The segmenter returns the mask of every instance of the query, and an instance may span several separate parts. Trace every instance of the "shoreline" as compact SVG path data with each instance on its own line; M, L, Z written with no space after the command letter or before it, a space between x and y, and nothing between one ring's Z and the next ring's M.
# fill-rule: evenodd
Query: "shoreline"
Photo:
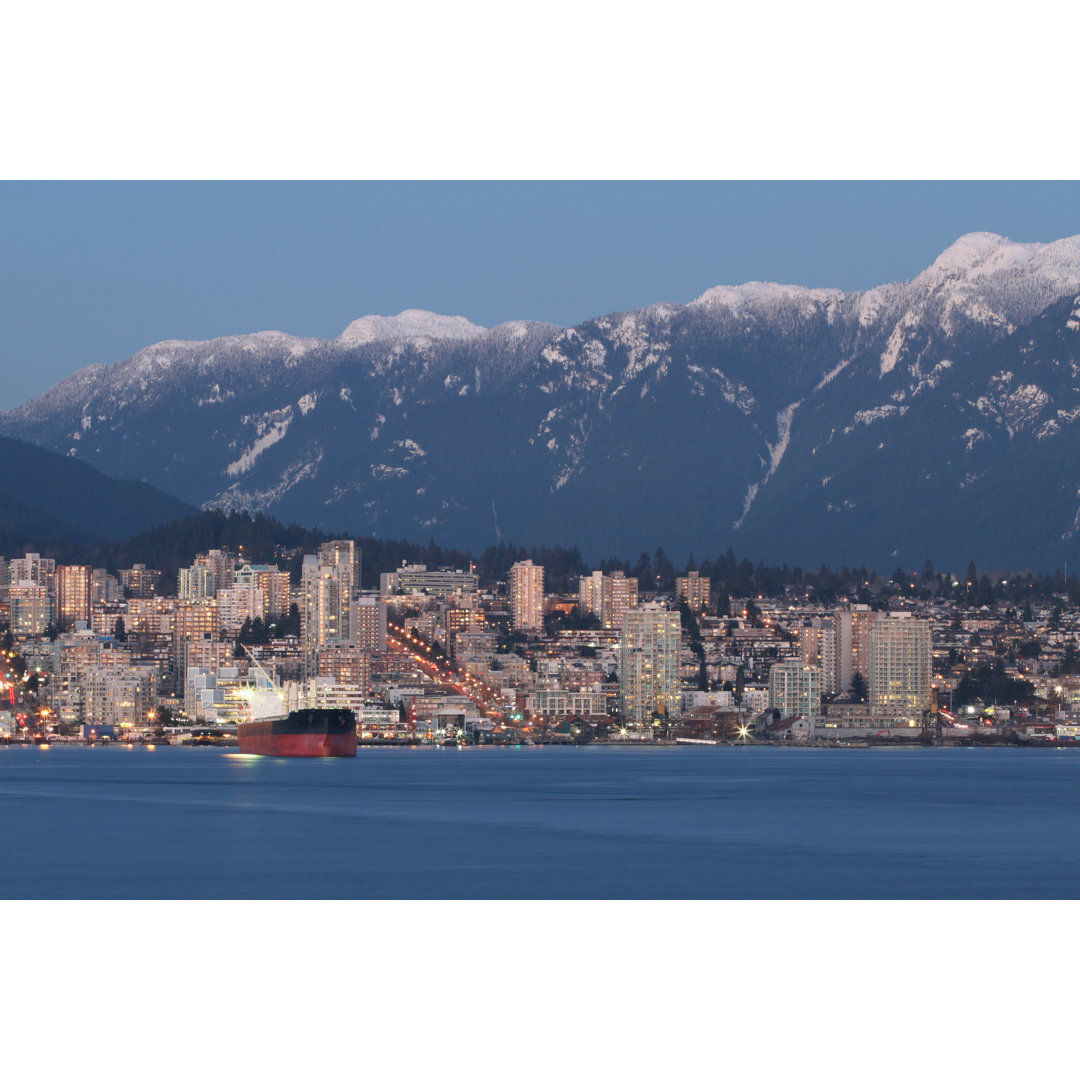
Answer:
M628 740L624 741L561 742L528 742L489 744L464 743L449 747L433 743L407 742L359 742L356 750L408 749L413 750L482 750L537 749L546 747L591 748L640 748L667 750L678 747L708 749L835 750L890 749L930 750L943 749L1080 750L1080 742L1058 742L958 741L922 743L911 740L871 740L846 742L818 741L783 742L751 741L740 742L695 740L691 741L659 741ZM124 741L108 742L91 742L59 739L40 742L25 740L0 740L0 749L29 749L76 748L90 750L109 748L136 750L184 749L193 750L220 749L234 751L238 748L237 742L221 742L210 744Z

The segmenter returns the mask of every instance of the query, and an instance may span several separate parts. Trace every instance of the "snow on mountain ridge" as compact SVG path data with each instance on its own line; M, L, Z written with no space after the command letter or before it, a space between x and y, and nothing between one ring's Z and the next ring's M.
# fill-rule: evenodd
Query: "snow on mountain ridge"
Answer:
M350 343L364 343L382 340L405 339L421 337L443 339L470 339L487 332L487 328L475 324L462 316L447 316L420 309L407 309L395 316L368 315L351 322L340 335L339 341Z
M724 285L714 286L690 302L688 306L725 306L733 310L752 306L757 307L779 301L800 301L814 305L827 305L840 303L847 295L842 290L833 288L814 288L770 282L751 281L736 286Z
M942 297L953 309L962 311L973 321L1015 325L1034 317L1049 304L1071 289L1080 287L1080 236L1068 237L1048 243L1019 243L993 233L981 232L960 237L911 283L912 287Z
M969 279L977 279L1025 266L1035 270L1073 273L1080 272L1080 236L1067 237L1049 243L1033 242L1015 242L1001 235L989 232L975 232L963 235L947 248L916 280L958 273Z
M268 330L201 340L168 339L152 344L134 354L129 359L134 362L145 360L172 361L180 351L191 355L204 352L210 347L225 348L240 348L248 352L253 352L284 347L294 356L302 355L321 339L297 337L281 331Z

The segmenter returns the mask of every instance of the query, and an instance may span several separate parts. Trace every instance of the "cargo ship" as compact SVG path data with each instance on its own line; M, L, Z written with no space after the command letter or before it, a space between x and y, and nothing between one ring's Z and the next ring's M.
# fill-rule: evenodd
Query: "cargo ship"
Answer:
M284 715L284 696L250 651L246 650L266 682L265 688L248 692L249 719L238 720L237 729L238 747L241 753L269 756L304 757L353 757L357 755L356 716L352 710L345 708L300 707Z
M309 757L342 757L357 756L356 717L352 710L344 708L301 708L283 716L250 720L237 723L237 735L240 752L268 756Z

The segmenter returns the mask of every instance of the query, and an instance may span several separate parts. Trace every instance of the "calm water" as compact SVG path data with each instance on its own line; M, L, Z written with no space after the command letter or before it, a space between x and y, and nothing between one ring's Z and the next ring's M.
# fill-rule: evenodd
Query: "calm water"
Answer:
M367 749L354 759L300 760L257 758L212 748L95 749L61 746L0 749L0 898L1080 898L1080 751L994 748L813 750L758 747Z

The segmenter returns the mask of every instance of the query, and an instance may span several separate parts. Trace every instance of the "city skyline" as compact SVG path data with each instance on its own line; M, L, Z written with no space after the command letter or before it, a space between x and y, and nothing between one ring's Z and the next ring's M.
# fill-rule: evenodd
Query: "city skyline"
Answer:
M964 581L931 570L886 578L774 571L723 560L680 575L668 561L633 572L561 568L547 587L544 565L525 559L479 575L415 564L377 574L379 590L361 588L362 547L353 540L320 541L289 552L298 582L273 558L266 564L227 547L204 549L176 572L140 563L118 570L64 563L36 552L0 558L0 621L4 642L0 743L117 741L158 745L237 738L269 708L351 710L359 743L434 746L645 741L724 744L754 740L832 744L1069 744L1080 741L1080 586L1052 579L988 578L970 566Z

